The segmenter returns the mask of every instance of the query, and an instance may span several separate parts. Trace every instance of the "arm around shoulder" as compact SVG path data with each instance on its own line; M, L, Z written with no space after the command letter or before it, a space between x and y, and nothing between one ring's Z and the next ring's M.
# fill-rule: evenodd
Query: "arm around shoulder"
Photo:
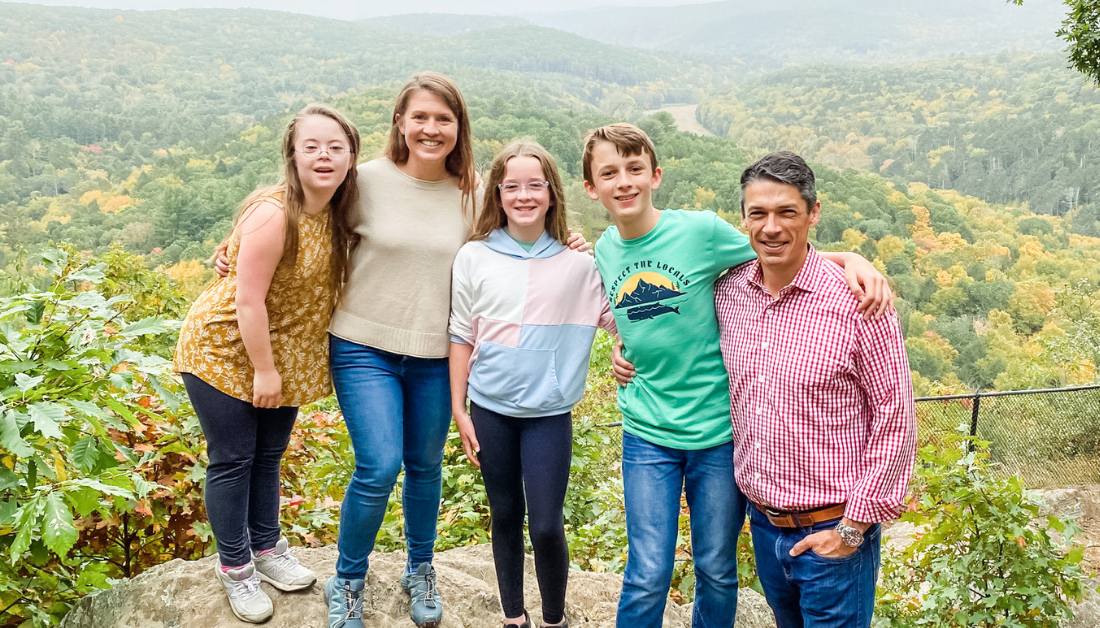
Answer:
M844 268L845 272L845 280L852 293L859 302L857 311L862 312L865 318L875 317L880 318L893 307L893 294L887 278L875 268L873 264L861 255L851 252L819 252L820 256Z

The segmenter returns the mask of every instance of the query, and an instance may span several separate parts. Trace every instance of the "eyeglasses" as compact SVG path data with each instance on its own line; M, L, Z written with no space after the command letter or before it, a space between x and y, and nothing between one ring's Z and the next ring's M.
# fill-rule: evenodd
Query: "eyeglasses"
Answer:
M318 155L323 152L327 152L330 157L339 158L348 152L348 149L341 145L331 145L323 149L318 144L307 144L295 151L308 156L313 156Z
M511 196L517 196L523 188L532 194L537 194L549 189L550 183L547 181L534 181L525 184L513 183L504 183L497 185L502 195Z

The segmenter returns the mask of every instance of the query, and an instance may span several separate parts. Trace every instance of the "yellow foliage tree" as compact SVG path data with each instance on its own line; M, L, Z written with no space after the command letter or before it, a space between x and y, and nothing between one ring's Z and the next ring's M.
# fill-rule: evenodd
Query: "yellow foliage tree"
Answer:
M180 262L166 268L160 266L156 271L165 273L178 283L182 293L192 300L200 294L208 283L215 277L212 269L197 259Z
M876 242L877 254L880 259L885 261L905 251L905 241L898 237L893 235L887 235Z
M696 188L693 197L693 204L696 209L713 208L716 197L716 193L712 189Z
M867 240L867 236L858 230L849 228L845 230L842 235L842 241L848 248L848 250L852 251L856 250Z
M114 213L129 207L134 200L128 195L118 195L110 197L100 208L103 213Z

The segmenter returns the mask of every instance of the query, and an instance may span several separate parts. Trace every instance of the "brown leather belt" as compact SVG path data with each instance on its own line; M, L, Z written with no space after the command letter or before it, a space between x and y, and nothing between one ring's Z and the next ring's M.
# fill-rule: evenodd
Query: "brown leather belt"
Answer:
M845 504L838 504L807 511L795 512L779 511L754 503L754 507L764 514L773 525L783 528L790 528L807 527L817 523L839 518L844 516Z

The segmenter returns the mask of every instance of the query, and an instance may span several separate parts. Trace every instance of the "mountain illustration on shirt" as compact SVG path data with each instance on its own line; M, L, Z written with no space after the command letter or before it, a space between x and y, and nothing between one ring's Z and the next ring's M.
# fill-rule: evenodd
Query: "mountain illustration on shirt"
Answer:
M627 318L632 321L638 321L650 319L664 314L673 313L679 314L679 308L662 304L661 301L685 295L670 279L658 273L646 271L631 276L623 284L616 298L616 308L627 308Z

